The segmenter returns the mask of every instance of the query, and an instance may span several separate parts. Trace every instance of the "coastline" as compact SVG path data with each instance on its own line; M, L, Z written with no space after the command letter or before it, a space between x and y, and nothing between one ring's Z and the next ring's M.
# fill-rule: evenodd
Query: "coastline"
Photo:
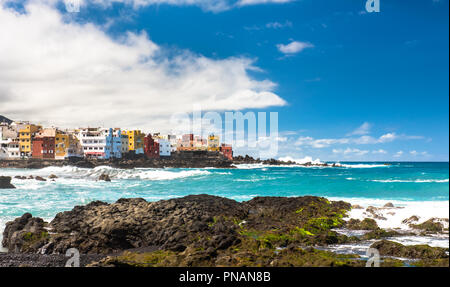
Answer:
M27 213L7 224L3 236L3 243L16 253L0 253L0 266L26 266L32 257L36 266L60 266L66 250L70 247L78 248L86 266L279 266L365 266L365 255L333 249L336 244L343 246L360 245L377 246L382 252L382 266L403 266L407 265L424 266L448 266L448 248L431 247L426 245L405 245L397 243L403 238L417 234L435 235L448 233L448 219L446 226L436 222L426 226L419 224L410 230L382 229L369 214L362 220L349 218L351 212L359 208L343 201L330 201L326 198L310 196L296 197L257 197L249 201L239 202L225 198L208 195L192 195L180 198L150 202L138 198L119 199L114 203L95 201L83 206L76 206L70 211L58 213L52 221L46 222ZM371 208L369 213L378 215L386 209L394 210L400 207Z
M154 159L143 156L135 156L127 158L102 160L102 159L73 158L62 160L23 159L9 160L0 160L0 168L13 168L38 169L48 167L54 167L73 166L83 168L93 168L101 166L109 166L113 168L129 169L138 168L235 168L235 165L252 164L258 164L274 166L294 166L292 165L310 167L314 166L319 167L335 167L337 164L319 163L313 163L309 162L300 164L293 161L284 161L273 159L269 159L263 160L258 158L256 159L247 155L234 157L233 160L229 160L219 153L213 152L179 152L167 157L163 157Z

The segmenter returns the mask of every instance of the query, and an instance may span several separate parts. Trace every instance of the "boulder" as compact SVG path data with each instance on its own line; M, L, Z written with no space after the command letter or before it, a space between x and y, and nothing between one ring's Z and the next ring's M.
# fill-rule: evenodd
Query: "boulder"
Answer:
M420 224L409 224L409 227L426 232L433 233L442 232L444 228L444 225L440 222L441 220L437 218L432 218Z
M449 258L445 248L433 247L426 245L417 245L405 246L399 243L386 240L382 240L374 243L369 247L377 249L382 256L389 256L406 258L419 259L432 259Z
M351 219L346 223L345 227L351 230L375 230L379 228L376 221L374 219L366 218L365 219L361 221L358 219Z
M5 176L0 176L0 189L14 189L15 187L15 186L11 184L11 177Z
M9 252L21 252L19 253L35 252L47 242L49 235L45 228L46 224L41 218L34 218L30 213L26 213L13 221L7 223L3 233L2 245L7 248Z
M46 181L46 179L40 176L36 176L35 179L35 180L40 181Z
M56 175L52 174L47 178L51 179L55 179L58 178Z
M108 174L104 174L100 175L100 176L98 180L102 181L111 182L111 180Z
M382 207L387 208L394 208L394 205L390 202L387 203Z
M419 221L419 217L414 215L408 218L403 220L402 223L405 224L412 224L413 222L417 222Z

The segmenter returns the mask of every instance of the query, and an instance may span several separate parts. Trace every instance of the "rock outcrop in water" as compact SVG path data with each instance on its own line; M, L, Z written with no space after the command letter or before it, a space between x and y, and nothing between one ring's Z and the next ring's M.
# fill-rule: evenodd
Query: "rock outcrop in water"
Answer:
M314 264L305 258L321 258L331 264L342 263L340 257L323 251L304 251L299 246L322 245L347 241L348 237L332 232L332 228L342 226L345 212L350 209L350 204L343 202L330 202L324 198L307 196L298 198L260 197L241 203L229 199L207 195L193 195L182 198L152 202L148 202L143 199L121 199L112 204L96 201L84 206L77 206L70 211L60 213L48 224L39 218L34 218L28 213L6 225L2 244L12 252L56 254L64 254L67 249L74 247L84 254L109 254L126 250L155 250L151 256L164 253L170 254L175 261L167 265L196 266L225 265L270 265L275 258L277 248L286 248L292 259L280 258L271 265L302 264ZM274 257L270 262L259 262L264 259L265 252L270 252ZM302 254L307 257L302 259L296 258Z
M11 184L11 177L4 176L0 176L0 189L14 189L15 187L15 186Z

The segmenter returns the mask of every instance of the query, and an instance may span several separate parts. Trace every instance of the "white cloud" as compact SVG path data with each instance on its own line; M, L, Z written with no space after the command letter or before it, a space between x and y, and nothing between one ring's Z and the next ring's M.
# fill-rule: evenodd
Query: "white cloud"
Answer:
M287 27L292 27L292 22L288 21L287 21L283 23L277 22L271 22L266 24L265 26L266 28L277 29L281 29Z
M277 47L279 51L285 54L295 54L300 52L307 48L311 48L315 46L307 42L292 41L288 44L278 44Z
M237 5L240 6L252 5L263 4L280 4L292 2L297 1L295 0L239 0Z
M94 125L151 128L163 128L168 126L170 117L175 113L192 111L193 104L199 105L204 110L235 110L286 105L285 101L273 92L277 85L269 80L255 80L249 75L248 71L259 71L252 59L237 57L215 60L185 51L177 51L174 56L167 56L169 52L155 43L143 32L137 34L129 32L115 41L94 24L79 24L65 21L57 10L42 4L33 3L26 6L26 13L21 14L0 5L0 56L0 88L2 101L0 114L16 119L26 119L65 126Z
M295 143L296 146L310 146L314 148L324 148L334 144L344 144L349 143L349 140L344 138L340 139L315 139L311 137L299 137Z
M270 4L282 4L292 2L296 0L83 0L83 1L101 5L105 7L109 7L114 3L123 3L127 5L131 6L136 9L143 7L154 5L163 5L163 4L175 6L197 6L201 8L206 11L216 12L220 12L239 7L255 5ZM58 1L56 0L42 0L45 1Z
M375 154L385 154L388 152L382 149L377 149L379 150L373 150L372 153Z
M355 148L349 148L345 149L333 149L332 152L336 154L343 154L347 156L352 155L361 156L365 155L369 153L370 152L366 150L362 150Z
M349 134L347 135L364 135L369 134L371 126L370 123L366 122L365 121L362 125Z
M415 150L411 150L413 151L410 151L410 154L415 157L416 156L429 156L429 155L427 151L419 152Z
M396 158L401 157L402 156L404 152L403 151L399 151L393 156Z
M388 133L386 134L381 136L378 141L381 143L385 143L394 141L397 137L398 136L394 133Z

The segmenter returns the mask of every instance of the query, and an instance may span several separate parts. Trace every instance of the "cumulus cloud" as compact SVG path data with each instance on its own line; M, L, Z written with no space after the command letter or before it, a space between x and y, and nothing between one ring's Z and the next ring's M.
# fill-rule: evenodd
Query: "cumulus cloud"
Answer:
M32 3L26 5L24 14L0 5L0 56L0 92L2 100L0 113L15 119L27 119L64 126L93 125L152 128L165 128L169 123L169 118L175 113L191 112L194 104L205 110L236 110L286 105L285 101L274 93L277 84L269 80L256 80L249 75L249 71L259 71L252 59L237 57L215 60L186 51L178 51L173 55L153 42L145 32L127 33L113 40L100 28L90 23L82 24L64 21L62 15L55 9L47 5Z
M369 134L371 126L370 123L366 122L363 123L363 124L352 132L347 135L364 135Z
M290 55L298 53L304 50L305 49L314 47L314 45L310 43L306 42L292 41L288 44L278 44L277 46L278 50L284 54Z
M385 154L388 152L382 149L377 149L379 150L373 150L372 153L375 154Z
M362 150L355 148L347 148L345 149L333 149L332 153L333 152L335 154L342 154L346 156L352 155L361 156L365 155L369 153L370 152L366 150Z
M292 2L296 0L77 0L85 2L89 4L93 3L104 7L108 7L115 3L121 3L126 5L131 6L136 9L143 7L154 5L161 5L184 6L196 6L201 8L206 11L215 12L220 12L228 10L245 6L268 4L282 4ZM44 0L47 1L58 1L56 0Z
M404 152L403 151L399 151L395 153L394 157L397 158L401 157L402 156Z

